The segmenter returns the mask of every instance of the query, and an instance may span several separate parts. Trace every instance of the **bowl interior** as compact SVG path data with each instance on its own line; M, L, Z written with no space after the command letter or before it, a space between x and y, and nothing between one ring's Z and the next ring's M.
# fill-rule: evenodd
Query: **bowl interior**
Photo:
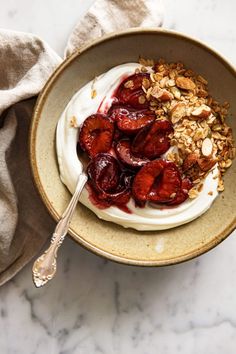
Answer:
M121 63L137 61L139 56L157 59L162 57L169 61L181 61L187 66L208 79L211 94L222 102L226 100L230 102L231 106L229 125L235 130L236 102L233 96L236 91L236 80L235 73L229 65L212 51L199 43L185 37L172 32L156 30L132 30L125 33L109 36L84 49L79 53L66 60L59 68L48 82L38 101L33 120L31 134L31 159L35 181L42 197L51 214L58 220L72 196L60 180L55 149L55 134L57 122L66 105L76 91L85 84L96 76ZM191 223L170 230L153 232L140 232L129 229L125 229L115 224L99 220L95 215L82 205L78 205L71 224L70 233L76 241L94 252L120 262L142 265L156 265L171 264L191 258L206 251L224 239L235 228L236 190L236 169L234 164L225 176L225 192L218 197L209 211Z

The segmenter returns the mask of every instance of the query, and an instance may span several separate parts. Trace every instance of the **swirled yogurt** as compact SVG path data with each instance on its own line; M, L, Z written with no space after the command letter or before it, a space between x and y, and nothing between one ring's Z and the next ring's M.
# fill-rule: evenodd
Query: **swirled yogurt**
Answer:
M78 178L82 170L82 164L78 157L76 149L78 136L78 131L79 127L88 116L95 113L99 109L100 112L104 112L111 106L113 99L113 94L123 78L133 74L140 65L136 63L127 63L115 67L88 83L76 93L66 107L59 120L57 128L56 144L61 180L67 187L71 193L74 193ZM183 203L174 207L166 207L155 205L150 203L144 208L135 207L134 201L131 199L127 206L132 210L130 214L114 206L104 209L99 209L90 201L88 190L84 188L79 200L83 204L91 210L101 219L119 224L126 228L129 227L142 231L160 230L172 228L189 222L198 217L208 210L218 194L217 189L217 178L218 170L217 166L206 177L202 190L197 198L187 200ZM96 90L96 97L91 96L92 90Z

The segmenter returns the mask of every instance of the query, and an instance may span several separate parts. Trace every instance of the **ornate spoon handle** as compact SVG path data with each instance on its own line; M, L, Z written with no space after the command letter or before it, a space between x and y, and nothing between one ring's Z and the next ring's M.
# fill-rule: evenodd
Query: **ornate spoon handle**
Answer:
M72 216L83 188L87 181L87 177L84 173L80 175L76 188L76 189L69 204L63 214L54 231L49 248L35 261L32 269L33 275L33 280L36 287L41 287L54 277L57 267L57 253L58 249L62 243L67 233Z

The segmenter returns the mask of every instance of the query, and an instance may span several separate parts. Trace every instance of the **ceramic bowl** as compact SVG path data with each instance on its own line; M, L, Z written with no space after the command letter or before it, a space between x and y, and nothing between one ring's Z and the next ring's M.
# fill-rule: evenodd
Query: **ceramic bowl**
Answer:
M58 120L66 105L76 91L96 76L121 63L137 61L139 56L157 59L161 57L169 61L181 61L187 66L208 79L210 92L221 102L228 100L231 105L229 123L235 132L236 125L236 102L235 98L236 86L236 72L229 63L213 50L196 40L175 32L158 29L133 29L112 34L99 39L84 47L64 61L49 79L37 101L32 123L30 137L30 157L34 179L41 197L49 211L55 220L59 219L70 200L71 196L67 189L60 180L55 147L55 133ZM157 266L173 264L193 258L209 250L221 242L234 230L236 223L235 211L236 207L236 164L234 163L225 176L225 190L216 200L211 207L204 215L193 221L182 226L164 231L148 232L140 232L130 229L125 229L115 224L99 220L92 212L82 205L78 205L70 227L69 233L74 240L91 251L112 260L127 264L147 266Z

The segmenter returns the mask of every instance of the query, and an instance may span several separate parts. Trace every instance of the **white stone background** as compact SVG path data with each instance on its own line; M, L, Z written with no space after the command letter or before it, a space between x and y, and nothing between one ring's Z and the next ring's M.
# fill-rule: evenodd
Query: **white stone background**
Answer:
M68 238L60 252L58 273L56 279L43 289L35 289L31 280L31 263L12 280L0 289L0 354L39 354L43 353L56 354L93 354L97 353L112 354L176 354L234 354L236 349L236 239L235 233L213 250L197 259L173 267L147 269L125 266L106 261L81 248ZM164 26L189 34L207 43L220 52L235 65L236 62L236 28L235 24L236 4L235 0L164 0L165 13ZM52 0L0 0L0 27L35 33L45 39L61 56L69 34L79 18L84 14L93 1L71 0L64 1Z

